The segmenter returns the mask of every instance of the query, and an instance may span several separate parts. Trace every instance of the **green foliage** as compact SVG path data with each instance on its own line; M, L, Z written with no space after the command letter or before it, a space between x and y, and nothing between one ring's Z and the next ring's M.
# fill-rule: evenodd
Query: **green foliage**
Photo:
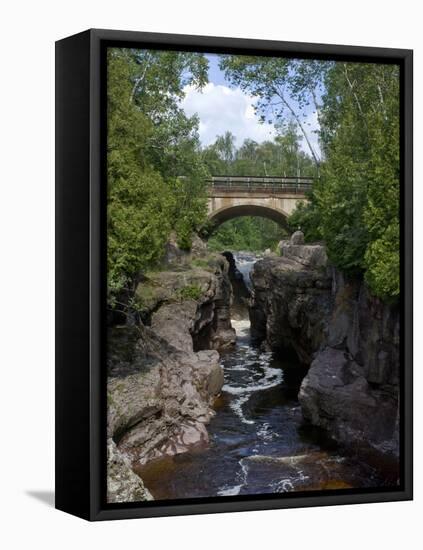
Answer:
M286 230L271 220L265 218L245 216L245 217L236 218L228 221L219 226L209 239L208 244L209 249L213 251L220 252L227 250L238 250L259 252L269 248L273 251L280 240L288 235Z
M167 213L171 199L167 194L167 190L164 183L159 174L152 171L140 173L135 171L122 181L127 185L121 185L114 189L110 190L108 214L108 262L109 288L119 288L119 282L123 282L140 271L157 262L161 257L170 229L170 223Z
M290 227L301 226L308 240L321 237L326 243L329 257L338 268L350 273L364 272L365 279L374 294L387 300L399 295L399 75L397 66L337 63L326 75L326 93L323 98L321 142L327 159L322 166L320 180L314 189L307 206L301 206L289 219Z
M148 120L129 103L131 89L129 77L129 66L123 57L113 56L109 63L108 98L108 118L109 128L108 151L108 282L110 294L114 294L130 283L131 278L140 270L157 261L161 254L169 229L169 222L163 224L161 220L162 214L169 206L171 200L162 177L150 167L143 165L139 160L145 158L145 137L151 133L152 127Z
M367 267L365 275L366 282L376 295L386 298L395 298L399 296L400 284L399 276L400 272L399 257L398 251L400 246L399 237L399 225L390 224L383 233L381 237L370 243L366 251L365 258L365 263Z
M304 234L305 242L309 243L322 240L322 236L320 228L320 213L312 194L308 198L308 202L300 202L297 207L288 219L288 226L291 232L298 230L301 230Z
M177 299L180 300L194 300L194 301L198 300L201 296L203 292L200 286L196 284L191 284L193 285L188 285L184 287L183 287L177 291Z
M327 243L329 256L340 269L353 271L358 269L365 272L365 278L374 294L383 298L396 297L399 293L399 89L398 66L339 63L328 76L324 113L324 146L328 157L322 175L322 184L318 190L317 203L322 215L321 225L323 237Z
M258 143L247 139L237 150L234 136L227 132L202 151L199 144L197 116L187 117L180 105L186 84L201 88L207 81L207 61L202 53L122 49L110 49L108 59L108 276L109 300L113 306L122 290L133 290L139 273L159 265L170 232L175 231L180 248L189 249L193 232L204 228L206 219L206 180L209 175L279 176L283 175L320 176L305 204L300 204L287 223L292 230L302 227L307 241L325 240L331 262L347 273L363 272L371 291L386 300L399 295L399 67L395 65L333 62L245 56L222 56L221 65L230 81L256 98L255 108L262 121L274 123L279 133L273 142ZM236 249L253 250L273 249L286 232L270 220L245 217L226 222L215 231L208 242L212 250ZM323 153L320 159L307 128L305 112L311 105L320 124L319 142ZM305 154L300 147L301 138L309 146L310 155ZM191 288L185 291L188 297L196 296L199 289Z
M173 227L176 231L178 244L181 249L188 250L191 248L193 232L199 230L205 222L207 215L207 189L205 184L206 180L206 173L204 169L204 174L197 173L187 177L177 178L172 182L171 190L174 199L173 206L170 215L174 222Z

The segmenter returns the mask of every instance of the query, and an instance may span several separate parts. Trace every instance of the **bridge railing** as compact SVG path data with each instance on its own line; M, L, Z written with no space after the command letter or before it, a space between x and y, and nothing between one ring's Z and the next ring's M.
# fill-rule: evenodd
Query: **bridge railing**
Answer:
M305 177L260 177L254 176L250 177L244 176L213 176L207 180L212 189L224 191L246 191L251 192L258 191L279 192L284 191L286 192L303 193L311 188L313 184L313 178Z

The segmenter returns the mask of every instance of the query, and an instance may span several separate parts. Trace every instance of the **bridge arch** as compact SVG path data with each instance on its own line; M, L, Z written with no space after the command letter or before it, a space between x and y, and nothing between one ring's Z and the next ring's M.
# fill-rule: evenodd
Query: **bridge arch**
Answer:
M245 216L255 216L267 218L277 223L282 227L287 228L287 221L288 213L281 209L259 204L249 203L251 204L244 204L230 205L222 207L209 213L209 221L214 231L223 223L232 219Z

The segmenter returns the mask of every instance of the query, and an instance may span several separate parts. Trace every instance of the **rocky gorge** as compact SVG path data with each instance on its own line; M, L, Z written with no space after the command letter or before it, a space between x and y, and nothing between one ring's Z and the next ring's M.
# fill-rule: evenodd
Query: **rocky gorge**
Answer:
M132 311L124 323L110 323L108 337L108 497L109 503L174 498L358 487L398 482L399 368L399 307L384 303L371 295L360 278L348 278L330 265L323 244L305 245L300 231L279 244L279 254L269 253L259 257L249 254L211 254L198 239L194 252L188 255L170 244L164 269L144 274L135 290ZM380 471L381 457L389 461L389 474Z

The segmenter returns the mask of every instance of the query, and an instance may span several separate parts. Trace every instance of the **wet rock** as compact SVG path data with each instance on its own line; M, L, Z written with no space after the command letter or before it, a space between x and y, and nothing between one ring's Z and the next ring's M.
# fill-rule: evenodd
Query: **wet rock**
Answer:
M309 453L290 456L281 456L254 455L242 459L242 463L247 472L248 478L256 480L273 478L274 480L269 487L269 491L282 493L298 491L306 491L330 489L341 489L366 486L366 476L357 467L349 468L348 459L333 456L325 452L314 451Z

